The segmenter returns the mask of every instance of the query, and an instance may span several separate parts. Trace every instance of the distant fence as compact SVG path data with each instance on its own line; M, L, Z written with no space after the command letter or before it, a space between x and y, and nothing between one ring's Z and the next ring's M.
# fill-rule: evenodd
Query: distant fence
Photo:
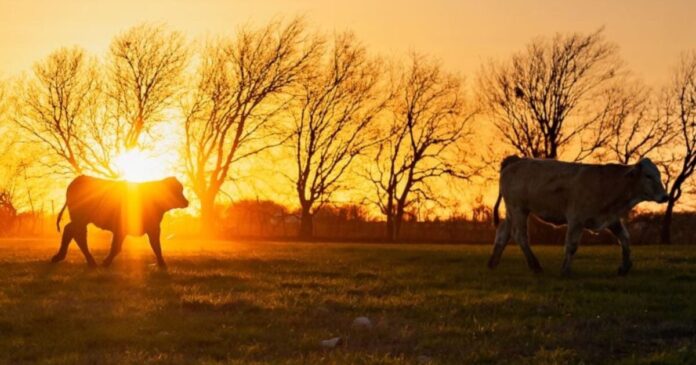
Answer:
M0 237L12 237L25 236L34 237L49 236L56 233L55 216L46 215L38 213L23 213L11 216L7 215L0 217Z
M495 229L491 223L462 220L449 220L451 221L403 222L400 241L407 242L458 243L492 243L495 236ZM375 221L360 221L326 222L317 219L314 223L314 233L317 240L383 241L386 223ZM299 224L295 218L284 223L272 220L251 219L246 222L228 222L222 235L227 238L244 238L293 239L297 236ZM661 215L643 214L632 217L626 224L633 244L655 244L660 241ZM530 240L534 244L562 245L565 240L566 227L555 227L531 218L529 225ZM689 227L696 227L696 215L679 213L674 215L672 230L672 239L674 243L685 244L696 244L696 230ZM594 232L585 231L582 240L582 244L617 244L616 239L607 231Z
M225 239L280 240L295 240L299 230L299 219L297 215L283 211L270 210L265 212L238 212L233 215L223 215L218 225L218 237ZM490 222L484 222L459 219L420 222L411 220L403 222L400 242L421 242L463 244L472 243L492 243L495 236L495 229ZM315 240L344 241L383 242L385 235L385 222L367 220L360 215L341 214L317 215L314 220L314 230ZM55 216L36 214L20 214L14 217L0 219L0 237L56 237ZM661 214L640 214L631 217L627 224L633 244L658 244L661 225ZM185 215L166 216L163 225L164 237L191 238L199 235L199 226L197 217ZM696 213L676 213L673 218L672 233L672 242L680 244L696 244ZM535 219L530 219L529 229L531 243L536 244L562 245L564 240L565 227L555 227L541 223ZM584 232L582 244L615 244L616 240L610 233L603 231L596 234ZM64 217L64 224L69 220Z

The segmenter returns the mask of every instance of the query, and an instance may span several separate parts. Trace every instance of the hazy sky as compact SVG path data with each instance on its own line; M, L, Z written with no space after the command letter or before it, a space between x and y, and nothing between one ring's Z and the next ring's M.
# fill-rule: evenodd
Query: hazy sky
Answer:
M560 31L591 31L605 25L608 38L618 43L629 66L649 82L663 81L682 50L696 47L696 28L693 17L696 12L696 1L555 1L549 0L499 1L432 0L428 1L378 0L229 0L225 1L143 0L99 1L81 0L47 1L28 0L20 1L0 0L0 75L8 76L25 69L57 47L77 44L100 54L104 52L113 36L128 27L143 21L164 22L194 37L215 33L231 33L242 22L262 23L274 17L304 15L313 23L327 31L351 29L374 51L387 55L412 50L428 53L441 58L447 67L471 77L480 64L492 57L503 57L520 48L533 37Z

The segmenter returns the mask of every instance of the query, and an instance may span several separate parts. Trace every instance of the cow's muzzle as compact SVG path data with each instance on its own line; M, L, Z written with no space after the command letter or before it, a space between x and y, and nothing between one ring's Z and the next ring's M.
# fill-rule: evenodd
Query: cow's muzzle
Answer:
M177 199L176 203L175 208L181 208L179 209L187 208L189 205L189 200L184 197L180 197L182 198Z
M656 201L659 203L665 203L669 201L669 196L666 194L662 194Z

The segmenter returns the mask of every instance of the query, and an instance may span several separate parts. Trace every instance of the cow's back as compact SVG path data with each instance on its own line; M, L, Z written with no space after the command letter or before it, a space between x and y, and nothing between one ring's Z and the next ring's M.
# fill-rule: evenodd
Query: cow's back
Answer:
M629 167L615 164L605 165L596 165L564 162L552 160L532 159L522 159L504 168L501 174L500 189L508 209L519 209L536 214L541 218L551 223L561 224L566 223L566 215L575 214L581 216L589 216L613 212L603 212L608 203L626 189L624 175Z
M576 166L549 160L522 159L504 168L501 173L500 187L501 193L508 209L519 209L523 211L535 213L547 221L560 224L564 223L565 208L568 204L571 193L572 180L578 173Z
M67 205L71 220L80 222L85 224L89 223L93 223L101 228L112 230L117 228L121 221L123 213L123 205L124 183L119 181L105 180L87 176L79 176L70 184L67 190Z

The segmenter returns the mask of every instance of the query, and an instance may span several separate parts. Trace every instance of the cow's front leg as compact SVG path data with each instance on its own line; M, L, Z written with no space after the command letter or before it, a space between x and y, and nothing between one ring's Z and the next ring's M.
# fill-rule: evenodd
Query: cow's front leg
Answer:
M539 274L543 272L543 270L538 260L532 251L529 244L528 229L528 214L525 212L511 212L510 216L512 223L512 232L514 240L518 243L525 256L528 266L534 273Z
M569 276L571 273L571 266L573 257L577 250L580 239L581 239L583 228L582 226L577 224L569 223L567 229L564 249L565 257L563 263L561 274L564 276Z
M102 263L102 266L106 267L110 266L113 260L121 251L124 238L124 235L114 232L113 234L111 247L110 252L107 256Z
M157 229L153 229L147 233L149 240L151 246L156 256L158 266L165 268L166 264L163 258L161 249L160 236L160 231L159 226Z
M621 221L617 221L609 226L608 228L617 239L621 247L622 251L622 263L618 270L618 275L622 276L627 274L630 270L632 266L631 255L629 244L629 234L627 230Z
M87 262L90 267L95 267L97 266L95 261L89 250L87 242L87 229L86 225L74 225L73 228L73 235L78 246L82 252Z

